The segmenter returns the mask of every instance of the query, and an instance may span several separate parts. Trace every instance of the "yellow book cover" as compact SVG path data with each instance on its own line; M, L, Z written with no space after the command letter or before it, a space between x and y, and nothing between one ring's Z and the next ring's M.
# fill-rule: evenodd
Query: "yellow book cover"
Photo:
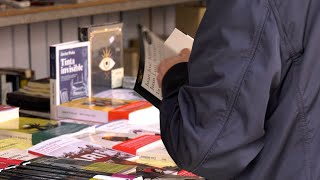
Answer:
M50 120L38 118L22 117L18 118L20 119L15 119L8 122L6 122L12 125L10 126L15 126L19 128L15 129L11 129L8 125L0 124L0 139L15 138L23 141L29 144L35 144L47 139L50 138L52 133L50 134L46 133L47 131L56 129L56 128L60 126L60 125L59 121L54 120Z
M9 139L4 139L0 140L0 151L1 151L13 148L22 149L20 150L25 150L31 147L32 145L22 140L14 138L7 138Z
M24 161L33 159L37 157L37 156L29 154L26 150L32 146L31 144L19 139L11 138L7 138L9 139L4 139L0 140L0 157L2 158L6 158L18 160L24 160Z

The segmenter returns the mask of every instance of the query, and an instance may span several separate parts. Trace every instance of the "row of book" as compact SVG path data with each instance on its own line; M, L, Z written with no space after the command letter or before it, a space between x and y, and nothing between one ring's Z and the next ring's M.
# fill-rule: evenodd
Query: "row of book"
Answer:
M0 123L0 146L0 157L22 162L2 168L3 176L10 178L19 175L19 178L37 177L41 178L70 179L78 177L64 169L55 166L61 161L64 167L71 167L77 169L76 171L91 171L86 174L99 179L107 178L138 179L203 179L178 167L167 152L160 135L160 129L159 110L132 90L118 89L112 89L116 83L112 77L123 76L123 69L121 65L122 53L122 37L121 24L114 25L95 26L79 29L79 41L58 44L50 46L50 78L38 81L30 80L25 86L14 92L30 96L40 96L49 99L49 107L36 102L15 104L22 110L27 111L36 110L44 113L50 111L50 119L43 119L27 117L14 116ZM145 28L141 27L140 31L144 38L151 38L150 47L157 48L153 43L162 41ZM29 164L46 163L40 159L54 159L54 166L55 172L39 166L35 167ZM147 90L150 84L142 80L139 85ZM174 34L186 38L184 34L175 29ZM99 84L99 78L106 80L103 84ZM95 66L103 74L95 73ZM10 99L8 94L7 102L14 104ZM160 46L161 52L167 49ZM101 175L106 177L95 177L95 175ZM187 36L188 43L192 40ZM60 170L61 174L54 176ZM141 58L149 57L144 54ZM101 41L94 41L95 37ZM121 68L116 68L118 63ZM19 125L12 126L15 122ZM151 63L151 67L157 65ZM122 98L120 94L126 94ZM159 61L162 56L157 57ZM156 97L160 102L161 98Z
M78 167L82 165L81 169L99 172L100 174L109 176L120 175L124 175L136 178L142 177L145 178L159 178L165 176L175 177L176 178L199 179L201 178L182 170L177 167L165 149L159 135L160 131L158 126L154 124L150 125L138 125L127 120L120 120L107 123L107 124L83 127L82 130L52 138L33 145L25 139L14 139L12 138L0 140L0 157L9 159L15 161L36 161L44 157L52 157L65 159L74 166ZM10 166L5 166L0 174L11 170ZM26 166L17 167L15 171L19 171ZM25 171L20 173L28 173L28 170ZM33 168L32 171L38 171ZM66 178L63 176L61 179Z

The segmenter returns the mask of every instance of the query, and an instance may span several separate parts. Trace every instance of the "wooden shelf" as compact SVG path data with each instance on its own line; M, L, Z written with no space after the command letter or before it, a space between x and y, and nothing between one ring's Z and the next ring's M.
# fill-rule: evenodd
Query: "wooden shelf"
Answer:
M39 22L52 20L70 18L84 16L99 14L115 12L132 10L162 6L170 5L188 2L194 2L200 0L97 0L83 3L73 4L67 4L50 6L42 7L33 7L22 9L9 9L4 11L0 11L0 27L22 24L25 24Z

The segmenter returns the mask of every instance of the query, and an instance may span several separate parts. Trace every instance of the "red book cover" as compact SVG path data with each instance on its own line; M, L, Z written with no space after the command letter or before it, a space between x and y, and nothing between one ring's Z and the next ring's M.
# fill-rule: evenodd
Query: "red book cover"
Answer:
M108 119L110 121L122 119L127 119L129 118L129 114L135 111L147 108L152 106L152 104L146 101L135 101L137 102L130 103L116 108L110 111L108 115L109 116Z
M185 170L180 170L178 173L179 176L183 176L192 177L198 177L198 176L192 173Z
M19 165L24 161L22 160L17 160L13 159L5 158L0 157L0 169L4 169L10 166L15 165Z
M161 137L158 135L144 135L138 137L113 146L113 149L118 150L124 152L125 152L136 155L137 150L141 148L156 142L157 141L161 140Z

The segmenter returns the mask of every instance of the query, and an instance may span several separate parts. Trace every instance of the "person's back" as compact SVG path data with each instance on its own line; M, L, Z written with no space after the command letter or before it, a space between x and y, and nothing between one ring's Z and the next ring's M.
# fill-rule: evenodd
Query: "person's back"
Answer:
M209 0L207 12L197 34L194 46L188 67L188 78L186 83L178 87L172 80L181 81L185 75L180 74L184 71L180 71L188 65L182 63L171 68L163 79L163 100L161 110L161 120L162 138L170 154L179 166L209 179L272 180L320 180L320 52L318 44L320 40L320 1L302 0ZM181 76L180 80L174 76Z

